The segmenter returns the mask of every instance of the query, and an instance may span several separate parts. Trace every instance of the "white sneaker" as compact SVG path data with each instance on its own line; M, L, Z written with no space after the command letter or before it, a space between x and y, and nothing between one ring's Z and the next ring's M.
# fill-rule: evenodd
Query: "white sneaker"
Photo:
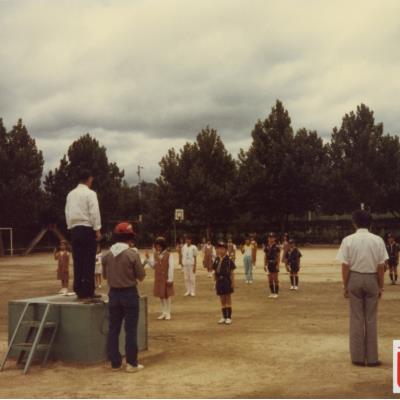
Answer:
M221 318L218 322L218 324L224 324L226 320L224 319L226 318Z
M298 290L299 289L297 285L296 287L295 285L294 290Z
M139 364L135 367L129 364L127 364L126 367L126 372L130 373L134 373L139 371L143 369L144 367L143 365Z
M252 284L253 282L253 280L251 280L250 279L249 284Z
M247 284L249 284L249 281L247 280L244 282Z
M192 297L195 297L195 293L190 293L191 298Z
M171 320L171 314L166 314L165 316L165 320Z
M163 312L158 318L157 316L157 320L163 320L167 317L166 316Z
M269 298L274 298L274 294L271 293L268 297Z
M228 317L225 321L225 324L230 325L232 322L233 321L229 318Z
M296 287L292 286L291 285L290 290L294 290L295 288Z
M190 292L187 292L183 295L185 296L189 296L190 294Z
M66 288L61 288L58 293L59 294L64 294L64 289Z
M279 297L278 294L274 294L273 298L275 298L275 299Z

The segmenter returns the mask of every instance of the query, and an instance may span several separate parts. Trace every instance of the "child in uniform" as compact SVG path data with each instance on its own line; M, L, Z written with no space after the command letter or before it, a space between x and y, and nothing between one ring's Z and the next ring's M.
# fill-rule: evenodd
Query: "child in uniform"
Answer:
M235 262L236 258L236 252L237 248L235 244L233 243L232 239L229 239L228 242L228 254L232 261Z
M101 265L102 252L100 247L98 244L97 249L96 256L95 275L95 282L96 288L101 288L102 278L102 263Z
M54 259L58 261L57 272L57 279L61 281L61 288L59 292L61 294L66 295L68 294L69 278L69 266L70 254L67 248L67 242L64 240L62 240L59 245L58 249L54 250Z
M167 248L165 237L158 237L154 243L154 254L150 257L147 251L145 254L145 260L144 264L148 263L155 271L154 278L154 287L153 292L154 296L160 298L162 314L156 319L161 320L171 320L171 299L174 294L173 280L174 270L174 264L173 257Z
M232 304L231 295L234 290L234 277L235 263L230 258L227 253L227 244L223 242L219 242L217 245L217 257L215 260L213 265L215 282L216 294L220 297L222 312L222 317L218 323L230 325L232 322Z
M197 259L197 255L198 251L196 246L192 244L192 240L190 236L186 236L186 242L181 249L183 270L186 289L184 296L190 296L194 297L195 295L196 271Z
M176 249L178 253L178 265L180 266L181 270L183 270L182 259L182 248L184 244L184 240L181 238L180 238L178 243L176 247Z
M292 238L289 242L289 248L287 254L287 262L289 267L290 273L290 277L291 285L290 290L298 290L298 286L299 280L298 273L300 269L300 259L302 255L300 251L297 247L295 242Z
M205 269L207 269L209 279L211 276L212 278L213 267L213 263L216 257L216 252L215 247L211 244L211 240L207 240L206 244L202 247L203 255L203 265Z
M257 253L258 245L256 240L255 237L252 237L251 240L251 247L252 251L251 252L252 268L256 269L256 265Z
M290 274L290 270L287 257L290 245L289 242L289 237L288 233L285 233L283 237L282 246L282 257L281 261L285 264L286 271Z
M265 265L264 269L268 274L269 281L269 285L271 292L268 298L278 298L279 288L279 282L278 278L280 259L280 249L276 242L276 236L273 232L268 235L268 240L267 244L264 249L265 255Z
M253 281L252 268L253 270L252 259L252 248L251 244L250 239L246 239L245 244L241 246L241 251L243 255L243 259L245 274L245 282L250 285Z
M397 243L393 234L389 233L387 237L387 240L386 247L389 258L387 261L387 265L389 269L389 272L392 285L395 285L397 281L398 276L397 275L397 268L399 261L399 253L400 247L398 243Z

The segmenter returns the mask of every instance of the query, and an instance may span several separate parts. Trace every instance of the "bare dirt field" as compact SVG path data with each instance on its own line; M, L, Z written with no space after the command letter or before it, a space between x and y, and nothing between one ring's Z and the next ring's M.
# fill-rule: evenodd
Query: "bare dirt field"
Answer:
M267 299L267 278L262 269L262 251L258 252L258 264L253 285L245 285L241 258L238 253L237 285L233 298L233 323L230 327L217 325L220 314L218 299L214 292L212 280L199 267L197 293L195 298L184 297L183 273L177 268L175 275L176 295L173 300L173 320L158 322L159 300L152 297L153 272L148 270L148 275L140 290L141 294L149 296L149 350L140 354L140 360L146 368L138 374L112 373L106 363L92 366L81 366L54 362L44 369L34 366L26 377L11 362L6 371L0 373L0 397L9 398L27 397L120 398L188 398L246 398L319 397L359 398L370 397L385 398L396 397L392 393L392 339L400 339L400 286L386 286L379 313L380 356L383 364L380 368L357 368L349 362L348 341L348 314L347 301L343 298L340 280L340 266L334 261L336 248L304 248L300 278L300 288L298 292L289 291L289 277L281 266L281 291L279 299ZM59 290L55 275L55 264L50 253L26 257L0 258L0 358L5 352L7 341L7 302L13 299L33 297L55 293Z

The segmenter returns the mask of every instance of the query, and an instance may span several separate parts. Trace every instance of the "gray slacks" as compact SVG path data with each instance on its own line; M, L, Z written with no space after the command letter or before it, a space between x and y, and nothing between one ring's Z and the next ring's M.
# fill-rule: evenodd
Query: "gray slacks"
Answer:
M348 288L350 311L350 352L352 362L361 362L374 363L378 361L377 315L379 296L379 288L377 274L364 274L351 272L348 283Z

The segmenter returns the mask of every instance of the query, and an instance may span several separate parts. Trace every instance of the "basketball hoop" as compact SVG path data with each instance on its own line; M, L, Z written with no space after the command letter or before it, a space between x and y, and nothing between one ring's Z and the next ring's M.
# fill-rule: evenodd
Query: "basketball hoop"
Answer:
M182 209L175 209L175 220L180 222L184 220L184 210Z

